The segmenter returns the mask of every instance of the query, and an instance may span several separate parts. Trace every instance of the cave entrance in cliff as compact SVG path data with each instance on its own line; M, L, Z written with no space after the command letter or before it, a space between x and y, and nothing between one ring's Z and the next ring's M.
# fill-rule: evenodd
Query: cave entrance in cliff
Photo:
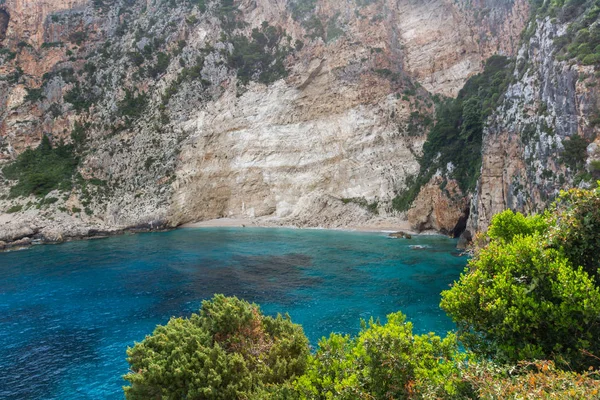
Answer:
M454 238L458 238L466 231L467 225L468 220L470 216L470 202L464 210L463 209L463 214L460 218L455 227L452 231L451 233Z
M0 9L0 42L4 41L8 27L9 24L10 18L9 14L4 9Z

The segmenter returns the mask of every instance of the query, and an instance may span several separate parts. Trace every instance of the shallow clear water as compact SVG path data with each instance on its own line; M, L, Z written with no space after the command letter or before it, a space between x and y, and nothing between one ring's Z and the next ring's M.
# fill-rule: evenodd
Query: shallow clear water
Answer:
M171 316L185 316L198 309L201 301L217 293L237 296L260 304L265 313L289 312L294 322L302 324L312 344L331 332L355 333L360 329L360 318L379 317L401 309L413 322L418 333L432 331L443 334L454 327L438 306L441 292L458 277L467 260L454 252L455 241L441 237L418 237L412 240L395 240L379 234L313 230L209 228L124 236L102 240L73 242L57 246L39 246L29 250L0 254L0 399L122 399L122 375L127 372L125 349L154 330L155 325L166 323Z

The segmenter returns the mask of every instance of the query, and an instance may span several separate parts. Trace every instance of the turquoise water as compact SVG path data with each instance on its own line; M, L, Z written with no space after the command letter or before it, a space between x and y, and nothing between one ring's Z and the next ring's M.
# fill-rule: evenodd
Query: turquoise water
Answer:
M438 306L441 291L458 278L467 260L454 252L455 241L441 237L418 237L411 241L390 239L384 234L375 234L312 230L211 228L122 236L103 240L74 242L56 246L38 246L28 250L0 254L0 399L122 399L122 375L127 372L125 349L173 316L185 316L198 309L201 301L217 293L237 296L260 304L267 314L288 312L294 321L302 324L313 345L329 332L357 333L361 318L380 317L401 309L414 323L416 332L432 331L443 334L454 327Z

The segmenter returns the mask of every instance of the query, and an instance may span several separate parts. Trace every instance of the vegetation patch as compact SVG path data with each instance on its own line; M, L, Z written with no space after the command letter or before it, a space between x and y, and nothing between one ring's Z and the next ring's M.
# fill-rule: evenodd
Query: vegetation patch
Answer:
M229 66L237 71L237 76L242 84L246 84L252 80L267 84L274 82L287 76L288 72L285 66L285 59L292 50L289 38L281 28L272 26L264 21L260 29L254 28L250 38L240 35L233 37L231 41L233 48L233 52L229 55L228 60Z
M34 195L42 197L54 190L69 191L73 185L72 179L79 161L73 150L73 146L60 144L55 147L52 146L48 137L44 136L40 145L35 149L29 149L20 154L14 162L3 168L3 174L8 180L19 181L10 189L10 196L13 197Z
M43 99L44 99L43 89L39 88L37 89L31 88L27 88L27 93L25 97L25 101L27 101L33 103L37 102Z
M64 96L64 100L68 103L72 104L75 111L79 112L86 111L95 103L97 99L90 90L84 88L77 82L73 88L67 92Z
M267 393L275 386L301 375L305 369L309 352L307 340L300 326L292 323L288 317L272 317L264 316L257 305L218 295L210 301L204 301L199 314L194 314L189 318L174 318L165 326L158 326L153 334L127 351L131 372L124 377L131 385L125 388L126 399L176 398L219 399L251 399L271 398Z
M125 117L130 121L139 118L143 113L148 103L148 97L146 93L141 93L137 94L132 90L126 89L124 98L118 103L118 115Z
M458 325L459 336L468 349L479 355L505 363L515 363L520 361L551 360L566 369L582 371L600 367L600 344L596 339L600 333L600 288L597 283L600 261L597 256L600 245L600 189L590 190L575 189L561 194L550 212L527 217L509 210L495 216L485 239L487 244L478 251L461 277L451 290L442 293L442 307Z
M6 209L6 213L16 213L22 211L23 207L23 205L18 204L20 205L15 205L11 207L7 210Z
M573 171L581 171L585 167L585 163L587 156L587 146L589 145L588 141L579 135L573 135L567 140L563 141L564 150L561 155L561 161Z
M464 193L472 192L480 175L481 161L481 150L485 120L500 103L502 95L506 90L511 80L514 63L504 56L493 56L486 63L484 71L468 80L456 99L440 99L436 105L436 123L430 131L423 149L423 155L419 158L420 170L419 174L407 182L408 189L397 195L393 202L394 210L407 211L418 195L421 187L429 182L439 170L446 179L455 179Z
M374 214L378 214L378 202L376 201L369 203L366 199L362 197L358 198L354 197L356 198L342 198L341 201L345 204L355 204L365 209Z

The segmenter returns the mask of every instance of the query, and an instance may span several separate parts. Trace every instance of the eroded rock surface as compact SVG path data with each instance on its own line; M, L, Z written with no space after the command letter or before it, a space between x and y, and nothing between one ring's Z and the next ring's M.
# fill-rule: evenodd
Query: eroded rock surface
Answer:
M408 212L408 219L411 225L416 231L420 232L428 230L434 230L457 238L464 230L466 226L466 222L469 215L469 198L462 193L456 181L452 180L442 186L444 180L438 176L433 178L429 183L422 188L412 207Z

